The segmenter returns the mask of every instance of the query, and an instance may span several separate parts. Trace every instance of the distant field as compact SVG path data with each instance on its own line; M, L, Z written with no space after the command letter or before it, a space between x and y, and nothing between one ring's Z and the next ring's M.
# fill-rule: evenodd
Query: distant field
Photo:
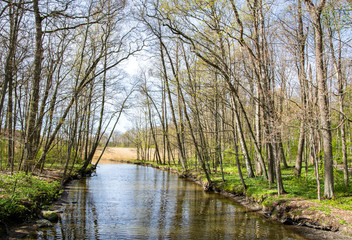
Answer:
M99 163L110 163L114 161L124 161L133 160L137 159L137 153L136 148L123 148L111 147L107 147ZM97 149L97 150L93 158L93 163L95 163L100 155L102 151L102 149Z

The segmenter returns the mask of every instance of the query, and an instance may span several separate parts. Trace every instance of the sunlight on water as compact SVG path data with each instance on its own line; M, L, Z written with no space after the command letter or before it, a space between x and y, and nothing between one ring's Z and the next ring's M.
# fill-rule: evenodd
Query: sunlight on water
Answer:
M266 221L248 212L242 207L216 194L205 193L198 185L181 179L175 174L147 167L123 164L104 164L98 168L96 176L78 181L68 188L68 195L61 207L61 219L54 227L38 233L37 239L183 239L304 239L285 226Z

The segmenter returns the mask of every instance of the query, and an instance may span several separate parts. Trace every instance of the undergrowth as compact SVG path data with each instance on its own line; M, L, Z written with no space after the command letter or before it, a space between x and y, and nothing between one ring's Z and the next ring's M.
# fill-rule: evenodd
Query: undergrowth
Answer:
M38 208L50 203L54 199L60 196L59 187L60 185L58 181L53 181L49 182L31 174L27 174L23 172L17 172L12 175L2 174L0 176L0 220L22 219L33 213Z

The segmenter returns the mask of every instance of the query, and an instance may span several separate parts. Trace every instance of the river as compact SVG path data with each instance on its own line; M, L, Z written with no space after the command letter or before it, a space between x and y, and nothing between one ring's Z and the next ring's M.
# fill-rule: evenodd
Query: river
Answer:
M199 186L191 182L179 178L176 174L148 167L125 164L104 164L99 166L95 175L91 177L79 180L67 187L67 194L60 209L62 211L60 221L52 227L39 232L37 239L183 239L304 239L290 227L260 218L255 214L247 211L242 206L214 193L207 193Z

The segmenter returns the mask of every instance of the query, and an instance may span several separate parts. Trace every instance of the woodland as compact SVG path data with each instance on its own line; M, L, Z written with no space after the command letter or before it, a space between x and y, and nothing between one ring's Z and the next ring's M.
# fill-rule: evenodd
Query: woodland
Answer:
M103 149L114 143L136 146L139 161L153 161L162 165L177 165L180 172L196 171L203 176L210 189L215 181L225 183L235 177L237 188L244 192L257 181L278 196L292 193L291 182L300 182L300 192L307 191L319 200L343 197L352 201L351 182L352 142L352 2L332 0L269 0L136 0L132 1L116 0L0 0L0 36L2 53L0 59L0 185L0 203L7 207L6 193L14 197L14 191L4 189L9 177L14 176L18 181L50 171L60 170L60 187L73 172L83 173L90 165L98 147ZM126 114L133 127L122 134L116 135L121 114ZM139 59L141 65L133 77L129 76L124 69L132 57Z

